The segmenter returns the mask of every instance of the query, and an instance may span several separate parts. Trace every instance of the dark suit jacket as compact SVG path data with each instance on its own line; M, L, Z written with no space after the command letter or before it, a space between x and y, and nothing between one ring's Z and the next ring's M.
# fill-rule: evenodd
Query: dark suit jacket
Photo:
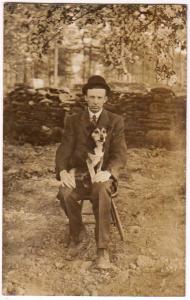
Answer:
M71 116L67 118L61 144L58 148L56 154L56 178L60 181L60 171L64 170L64 169L68 171L72 168L76 168L79 170L83 171L87 170L86 160L88 152L92 151L94 146L91 136L91 132L92 130L90 122L88 109L86 110ZM115 114L105 110L103 110L100 116L98 122L98 126L106 127L108 134L106 140L105 146L104 159L103 163L102 170L108 170L117 181L119 174L121 168L125 166L126 160L126 147L124 131L124 124L123 119L119 116Z

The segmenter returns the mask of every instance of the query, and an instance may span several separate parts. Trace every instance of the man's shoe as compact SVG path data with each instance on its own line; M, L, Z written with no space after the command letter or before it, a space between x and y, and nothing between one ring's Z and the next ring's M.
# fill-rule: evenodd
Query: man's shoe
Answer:
M78 244L75 242L71 240L68 246L68 248L67 253L65 258L67 259L65 260L73 260L76 255L77 257L78 252L77 247Z
M66 257L67 260L72 260L78 255L82 253L83 251L88 249L90 245L90 239L87 233L85 228L80 232L79 237L79 239L77 241L71 240L68 246L68 251Z
M111 267L110 259L109 258L109 254L107 250L105 249L98 249L97 254L98 256L96 260L96 267L99 269L110 269Z
M78 246L77 244L78 249L83 250L87 250L89 247L90 243L90 239L85 227L84 226L79 235L79 241Z

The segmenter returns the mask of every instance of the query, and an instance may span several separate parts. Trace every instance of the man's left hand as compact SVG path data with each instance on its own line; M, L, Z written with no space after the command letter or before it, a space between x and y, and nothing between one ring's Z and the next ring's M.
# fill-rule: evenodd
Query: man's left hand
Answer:
M98 171L100 172L96 173L93 179L93 182L103 182L108 181L111 176L111 173L107 171Z

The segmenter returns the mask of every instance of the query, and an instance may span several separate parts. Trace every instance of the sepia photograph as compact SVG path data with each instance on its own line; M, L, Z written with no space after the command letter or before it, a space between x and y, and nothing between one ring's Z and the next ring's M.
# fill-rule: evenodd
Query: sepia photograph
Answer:
M2 296L109 296L142 297L185 297L187 285L186 278L186 139L187 85L187 4L179 3L89 3L17 2L3 2L3 172L2 221Z

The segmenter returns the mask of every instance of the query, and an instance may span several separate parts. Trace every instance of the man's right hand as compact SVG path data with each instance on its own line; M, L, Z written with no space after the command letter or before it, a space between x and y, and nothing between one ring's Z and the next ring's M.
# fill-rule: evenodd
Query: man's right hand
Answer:
M74 172L68 172L65 170L64 170L60 172L61 182L61 183L63 187L65 186L69 188L76 188L76 184L75 179Z

